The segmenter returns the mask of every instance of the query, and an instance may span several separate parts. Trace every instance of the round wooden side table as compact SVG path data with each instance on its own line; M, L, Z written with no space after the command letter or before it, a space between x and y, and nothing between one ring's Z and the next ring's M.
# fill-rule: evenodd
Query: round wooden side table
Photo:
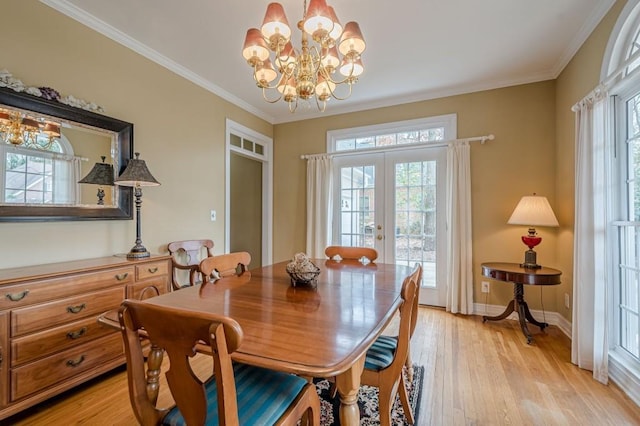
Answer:
M561 283L560 278L562 272L555 269L544 267L536 269L531 269L522 267L517 263L506 263L492 262L482 264L482 275L499 281L510 282L514 284L514 299L510 301L505 310L502 314L495 316L483 316L483 322L490 321L501 320L507 317L513 312L517 312L520 325L523 333L527 339L528 344L532 343L533 339L527 327L527 321L537 326L542 330L549 325L545 322L540 322L534 319L524 298L524 290L523 285L556 285Z

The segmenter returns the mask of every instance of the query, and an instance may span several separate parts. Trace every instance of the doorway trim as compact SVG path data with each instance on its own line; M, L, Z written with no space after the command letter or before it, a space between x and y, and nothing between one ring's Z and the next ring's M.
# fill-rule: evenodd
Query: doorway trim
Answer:
M263 163L262 172L262 257L261 261L264 266L272 263L273 215L273 139L226 118L225 164L225 252L229 252L230 248L230 188L231 184L230 171L231 152ZM231 135L235 135L241 138L242 142L240 147L231 144ZM262 146L261 152L257 147ZM245 144L245 140L250 143Z

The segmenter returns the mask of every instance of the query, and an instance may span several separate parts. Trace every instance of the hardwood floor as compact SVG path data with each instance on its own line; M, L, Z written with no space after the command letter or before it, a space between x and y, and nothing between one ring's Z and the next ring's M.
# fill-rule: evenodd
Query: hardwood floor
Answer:
M640 425L640 409L613 384L605 386L592 379L591 372L582 370L570 363L570 340L555 327L550 326L543 335L537 327L530 327L536 343L527 345L516 321L507 320L483 324L479 316L454 316L439 309L420 307L418 326L412 342L413 362L425 366L425 373L418 422L421 425ZM48 401L0 423L5 425L137 425L129 404L126 371L119 369L87 384ZM159 404L169 404L171 396L163 382ZM199 358L203 370L208 370L207 359Z

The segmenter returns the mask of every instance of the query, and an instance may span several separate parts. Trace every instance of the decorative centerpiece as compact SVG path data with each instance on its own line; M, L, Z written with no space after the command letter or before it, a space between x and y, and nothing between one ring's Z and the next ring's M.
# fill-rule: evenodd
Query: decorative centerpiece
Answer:
M308 257L305 253L297 253L291 262L287 264L286 269L291 278L291 283L294 287L297 285L303 285L316 284L320 270Z

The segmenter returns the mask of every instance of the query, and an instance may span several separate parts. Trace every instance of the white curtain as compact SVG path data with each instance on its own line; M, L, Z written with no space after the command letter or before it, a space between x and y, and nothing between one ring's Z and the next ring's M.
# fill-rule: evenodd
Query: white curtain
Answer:
M607 227L609 202L608 195L612 192L607 186L609 182L609 157L606 143L609 98L605 90L596 90L593 97L582 101L573 108L576 113L576 148L575 205L573 292L572 345L572 362L582 368L593 370L593 377L600 382L606 384L608 380L608 316L607 309L609 300L607 278L609 254L607 248L608 231Z
M80 202L80 186L77 181L81 179L81 168L80 159L75 157L55 158L54 156L53 162L54 174L53 172L54 180L53 184L54 188L53 195L55 204L75 204Z
M317 155L307 159L307 213L306 254L311 257L316 258L323 258L325 249L331 240L332 209L332 193L333 171L332 160L329 155Z
M471 314L473 310L472 242L471 203L470 152L469 142L450 143L447 149L447 209L447 236L448 240L447 267L447 281L446 311L453 313Z

